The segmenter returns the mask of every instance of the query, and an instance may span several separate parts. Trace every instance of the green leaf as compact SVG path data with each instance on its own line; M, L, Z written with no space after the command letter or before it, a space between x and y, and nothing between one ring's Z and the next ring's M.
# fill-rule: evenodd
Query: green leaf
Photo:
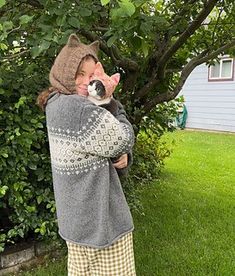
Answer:
M43 124L41 123L37 123L36 126L38 128L43 128Z
M24 236L24 231L22 229L18 229L18 233L21 238L25 237Z
M132 3L128 0L121 0L121 2L119 2L119 5L123 13L124 14L125 14L130 17L131 16L135 13L135 7L133 3Z
M45 177L44 170L40 168L38 170L37 168L36 175L38 176L37 180L40 181L42 181Z
M147 57L148 55L149 48L147 42L146 44L145 40L142 40L141 43L141 47L144 54L144 57Z
M38 122L39 121L35 119L31 119L30 122L33 124L37 124Z
M35 57L36 59L37 55L38 57L41 51L40 47L36 46L34 47L32 47L30 51L31 51L31 54L34 59Z
M139 50L139 48L140 48L142 43L142 39L141 38L137 36L133 36L133 38L131 38L131 42L133 47L135 50Z
M8 158L8 154L6 153L1 153L1 154L4 158Z
M13 184L13 187L15 191L22 191L26 185L25 184L24 182L17 182Z
M3 43L0 43L0 49L4 51L4 50L8 49L7 45Z
M22 16L19 18L20 22L21 26L22 25L26 24L32 20L34 16L22 15L24 16Z
M37 196L37 203L40 204L41 203L43 199L42 195L38 195L40 196Z
M107 44L108 47L111 47L115 41L116 41L117 37L115 34L114 36L112 36L108 39Z
M43 41L41 45L40 44L41 52L48 49L50 47L51 43L50 41L43 40Z
M36 207L34 206L28 206L27 205L26 210L31 213L36 211Z
M20 136L22 134L18 131L21 129L17 128L16 127L15 132L16 136Z
M21 96L19 100L15 105L15 108L17 108L17 110L20 106L24 105L27 99L25 96Z
M4 243L0 243L0 252L1 254L4 250L4 246L5 244Z
M5 21L2 26L3 26L3 30L6 31L7 31L13 28L13 22L11 21Z
M2 186L0 189L0 197L4 196L6 193L6 191L10 188L7 186Z
M46 226L47 222L43 222L40 228L40 233L41 235L45 235L46 233Z
M123 16L122 12L121 14L121 9L119 8L117 9L111 9L110 13L112 20L113 21L114 21L119 18Z
M4 242L6 238L6 234L0 234L0 242Z
M38 46L32 47L31 50L32 57L35 58L41 54L41 53L49 48L51 44L51 42L46 40L42 40L44 41Z
M90 9L82 8L80 10L79 8L79 13L84 17L90 16L92 13L92 11Z
M4 0L0 0L0 8L4 6L6 3L6 1Z
M37 168L38 167L34 164L29 164L28 168L29 167L31 170L36 170Z
M16 229L13 228L9 230L7 234L8 239L9 238L14 237L17 235Z
M59 26L63 26L65 24L66 20L66 16L64 15L62 16L58 16L56 20L56 24Z
M101 5L103 6L107 5L110 1L111 0L101 0Z
M76 17L73 17L69 18L68 22L71 26L75 28L79 28L80 26L80 22L79 21Z

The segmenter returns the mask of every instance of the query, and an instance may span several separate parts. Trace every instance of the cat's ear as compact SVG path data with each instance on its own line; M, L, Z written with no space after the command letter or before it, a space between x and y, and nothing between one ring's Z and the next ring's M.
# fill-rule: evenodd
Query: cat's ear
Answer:
M97 54L99 50L99 41L95 41L88 46Z
M67 43L68 47L76 47L81 43L79 38L78 38L76 34L71 34L69 37L68 41Z
M116 73L110 77L114 82L116 86L119 82L120 80L120 74L118 73Z
M97 62L95 66L95 75L101 75L105 74L102 64L99 62Z

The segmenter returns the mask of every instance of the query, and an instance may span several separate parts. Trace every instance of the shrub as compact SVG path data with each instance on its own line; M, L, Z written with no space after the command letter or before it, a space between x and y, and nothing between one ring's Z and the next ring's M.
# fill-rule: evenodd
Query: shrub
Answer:
M30 76L29 71L25 72L24 68L18 67L18 78L16 82L12 82L11 68L10 65L1 68L1 75L5 82L1 81L0 92L0 170L1 177L0 182L0 251L3 251L5 243L13 243L22 240L36 238L40 239L45 236L49 236L55 238L57 234L55 214L55 205L52 187L51 173L51 169L48 151L48 144L45 126L45 117L35 105L35 90L40 89L38 84L41 80L37 76L37 72L33 72L33 62L31 65L32 71Z
M164 164L165 158L169 156L172 150L171 145L165 141L161 140L159 135L155 133L149 129L144 130L142 129L139 133L136 138L136 142L133 149L133 163L129 171L128 176L123 179L123 185L125 194L128 202L132 210L134 209L141 213L142 207L141 203L139 199L139 193L138 189L139 187L150 183L154 180L158 179L161 170Z
M133 164L130 169L128 176L123 179L124 192L131 209L134 209L139 212L142 212L142 206L139 198L138 187L150 183L154 180L158 179L161 170L164 165L164 159L171 154L174 144L174 140L170 142L167 142L160 138L167 132L176 130L174 124L179 104L184 100L181 96L178 99L165 103L160 104L151 112L143 118L139 126L133 126L138 132L133 150Z

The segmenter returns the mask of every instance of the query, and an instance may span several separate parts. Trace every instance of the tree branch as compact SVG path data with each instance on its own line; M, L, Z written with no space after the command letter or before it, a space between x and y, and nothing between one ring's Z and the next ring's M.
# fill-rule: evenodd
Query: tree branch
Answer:
M136 90L135 97L139 99L140 99L144 97L144 96L148 94L148 92L152 90L160 81L159 78L158 80L155 74L148 82L137 91Z
M6 13L10 11L14 10L14 8L16 8L20 6L21 5L23 4L21 3L17 4L19 5L15 5L15 7L11 7L5 10L1 10L0 13L0 17L1 17Z
M90 30L94 31L107 32L109 29L105 27L97 26L95 28L95 26Z
M86 38L91 41L99 40L101 49L107 56L111 57L112 60L114 64L122 68L126 71L138 71L139 66L138 65L136 62L130 59L126 58L122 58L118 50L115 46L111 46L110 48L102 41L101 40L99 36L83 29L79 29L78 32L79 33Z
M0 63L3 63L11 59L13 59L20 56L25 54L26 53L30 52L30 49L26 49L28 50L24 50L18 53L11 55L2 57L2 59Z
M140 99L147 95L149 91L151 91L155 85L159 83L160 81L164 76L166 72L166 71L165 67L168 61L177 50L185 43L186 39L190 37L199 27L201 24L211 11L215 5L217 1L215 0L209 0L208 2L201 11L195 19L195 20L191 22L190 26L183 32L175 43L164 53L162 50L167 49L167 43L169 42L165 41L164 46L164 48L160 48L153 54L153 58L151 59L155 60L158 59L158 69L154 71L152 76L148 83L136 92L136 97ZM182 9L180 14L183 15L186 9ZM189 4L193 4L196 0L191 0ZM175 23L173 24L176 24L176 20Z
M21 26L19 26L11 30L7 33L8 35L13 32L19 30Z
M178 73L182 71L183 69L183 67L179 67L181 68L172 68L166 69L166 71L164 72L169 73Z
M44 7L39 1L35 0L28 0L24 2L23 3L27 4L36 8L43 9Z
M217 57L219 54L225 51L234 47L235 47L235 38L233 38L230 42L222 46L218 49L210 53L204 57L203 57L198 60L199 64L205 63L206 62Z
M182 19L182 15L183 17L189 10L191 6L191 4L195 4L194 3L198 1L196 0L190 0L192 1L188 1L187 3L179 12L175 17L172 23L171 22L171 26L177 25L175 24Z
M171 2L169 2L165 7L162 12L162 14L167 10L168 10L173 3Z
M192 22L189 26L180 36L177 40L163 55L160 59L158 63L158 71L157 71L159 78L163 78L164 76L164 72L165 66L168 61L176 52L185 42L200 26L201 24L209 14L211 12L218 0L209 0L207 3L198 15Z
M223 11L223 9L220 9L218 17L215 24L214 29L212 33L212 43L210 44L214 45L214 41L215 37L216 29L218 25L219 21L221 17L221 15ZM224 0L223 3L224 5Z
M207 50L206 50L198 56L192 59L184 68L181 73L180 79L179 80L174 90L172 91L168 90L167 92L156 95L153 99L149 100L144 106L144 112L147 113L153 108L155 107L157 103L160 103L165 101L169 101L175 98L181 90L185 82L190 74L193 70L198 64L197 60L198 61L204 55L205 55Z
M221 53L225 51L234 47L235 47L235 37L232 41L222 46L218 49L214 51L210 52L209 53L209 49L205 50L196 57L191 60L183 69L179 80L174 90L172 91L168 91L165 93L159 94L155 97L147 102L144 107L145 114L146 113L148 113L151 109L155 107L157 103L160 103L165 101L169 101L175 98L179 93L188 77L195 67L210 60L211 59L215 58Z

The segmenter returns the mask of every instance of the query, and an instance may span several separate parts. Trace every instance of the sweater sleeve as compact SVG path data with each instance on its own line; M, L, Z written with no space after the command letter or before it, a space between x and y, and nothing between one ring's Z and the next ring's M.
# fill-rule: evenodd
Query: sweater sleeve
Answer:
M116 157L121 155L130 151L134 143L134 134L133 129L130 123L126 120L119 120L113 116L110 112L103 108L92 105L88 105L84 107L81 118L80 130L82 134L84 129L84 134L80 142L80 148L82 152L101 156L106 157Z

